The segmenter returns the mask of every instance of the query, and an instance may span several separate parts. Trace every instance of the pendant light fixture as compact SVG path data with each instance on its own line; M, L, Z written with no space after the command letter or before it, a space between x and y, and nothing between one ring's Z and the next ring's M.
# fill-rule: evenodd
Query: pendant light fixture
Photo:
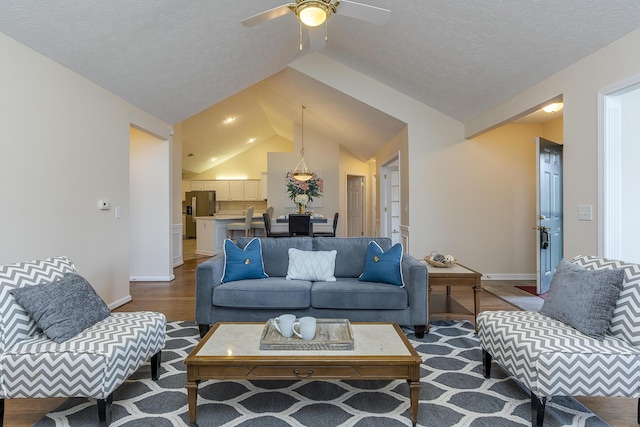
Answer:
M300 160L296 166L291 173L292 177L299 181L307 181L313 177L313 173L309 171L309 170L304 159L304 110L307 108L302 104L301 115L301 148L300 153L301 155Z

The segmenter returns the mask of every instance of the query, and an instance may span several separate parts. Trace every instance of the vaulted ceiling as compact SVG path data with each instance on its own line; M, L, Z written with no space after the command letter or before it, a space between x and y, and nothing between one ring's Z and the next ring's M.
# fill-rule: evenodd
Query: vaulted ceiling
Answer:
M133 0L3 0L0 4L0 31L76 72L165 121L174 124L212 107L222 116L232 114L255 117L255 132L262 140L274 135L289 137L300 116L300 104L306 104L305 126L320 133L340 135L347 148L366 160L384 138L403 127L400 122L286 67L291 61L310 52L305 32L303 51L299 50L299 25L293 14L248 29L240 24L243 19L286 2L279 0L157 0L152 2ZM382 26L343 16L339 12L329 18L327 47L318 51L464 123L558 71L640 27L640 0L359 0L367 4L392 10L390 21ZM353 133L353 123L361 124L362 139ZM247 135L255 136L247 123ZM226 145L216 139L207 143ZM192 170L203 168L194 164Z

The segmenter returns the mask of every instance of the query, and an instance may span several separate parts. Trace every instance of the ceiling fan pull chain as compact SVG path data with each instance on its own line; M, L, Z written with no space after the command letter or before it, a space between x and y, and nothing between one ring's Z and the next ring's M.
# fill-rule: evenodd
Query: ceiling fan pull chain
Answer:
M325 34L325 38L324 36L325 42L328 40L328 24L326 20L324 24Z
M299 50L301 51L303 50L302 39L302 23L300 20L299 29Z

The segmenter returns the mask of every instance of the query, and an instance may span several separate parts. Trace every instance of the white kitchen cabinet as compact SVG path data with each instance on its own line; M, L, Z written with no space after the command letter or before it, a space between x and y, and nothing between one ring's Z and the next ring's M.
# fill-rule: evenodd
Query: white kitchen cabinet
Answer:
M244 181L240 180L235 180L233 181L229 181L229 200L236 201L240 201L245 200L244 187Z
M203 181L203 190L206 191L216 191L216 181L210 180L208 181Z
M202 191L203 189L203 181L190 181L191 185L190 186L190 191Z
M221 180L219 181L215 181L216 201L226 201L230 200L230 181Z
M210 256L214 255L214 224L213 217L196 217L196 254Z
M260 181L256 180L245 180L244 183L244 200L250 200L255 201L260 200Z

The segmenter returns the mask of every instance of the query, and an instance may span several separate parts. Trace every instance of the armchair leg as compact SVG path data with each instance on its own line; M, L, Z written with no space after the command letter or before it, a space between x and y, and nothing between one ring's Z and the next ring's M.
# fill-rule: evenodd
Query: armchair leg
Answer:
M545 411L546 405L546 397L539 398L535 393L531 392L531 407L532 423L532 427L542 427L543 425Z
M99 427L106 427L110 425L112 416L112 412L113 392L105 399L97 399L98 414L99 422Z
M151 361L151 372L152 380L157 381L159 377L159 371L161 364L161 350L152 356Z
M484 349L482 349L483 361L483 374L486 379L490 378L491 368L492 355Z
M210 325L208 324L199 324L198 327L199 327L200 337L203 338L209 330L210 329Z
M4 426L3 425L4 413L4 399L0 399L0 427Z
M416 338L424 338L425 333L426 329L426 325L414 325L414 331Z
M640 424L640 398L638 399L637 414L637 423ZM1 423L0 426L1 427Z

